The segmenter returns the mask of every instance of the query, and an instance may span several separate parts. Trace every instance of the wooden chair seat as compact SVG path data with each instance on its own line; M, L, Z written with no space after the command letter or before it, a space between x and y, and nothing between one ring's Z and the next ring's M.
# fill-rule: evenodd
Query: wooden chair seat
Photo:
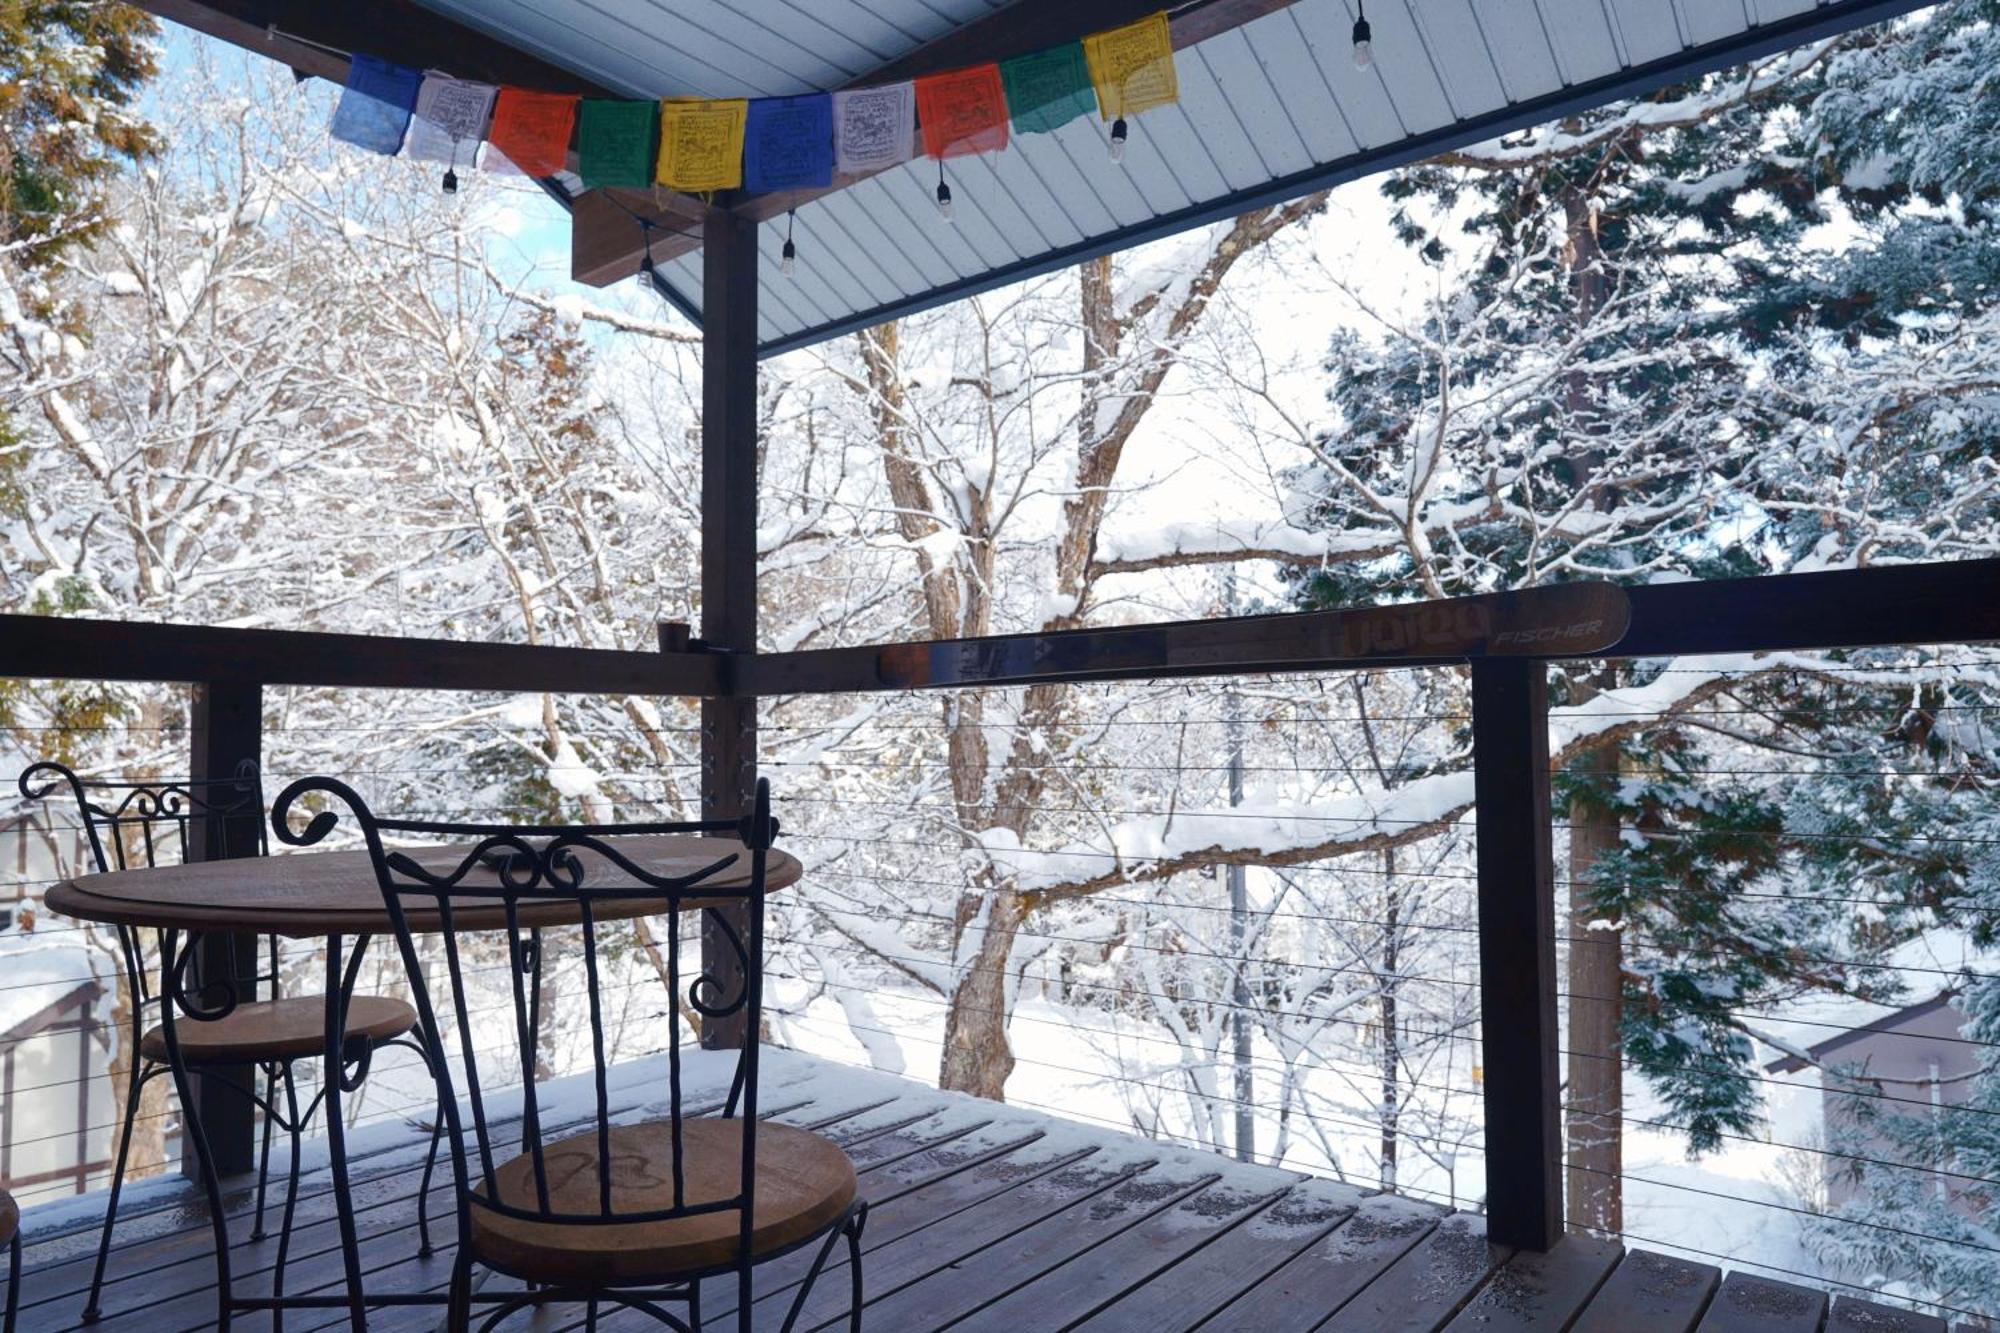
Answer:
M242 1004L225 1017L210 1022L181 1017L176 1024L182 1056L189 1066L285 1060L320 1055L325 1049L325 997L301 996ZM347 1006L346 1037L363 1037L376 1044L405 1034L416 1028L418 1017L412 1005L388 996L354 995ZM168 1058L164 1029L156 1025L143 1034L140 1051L146 1059L165 1064Z
M522 1220L499 1214L476 1203L469 1209L472 1250L481 1261L531 1282L600 1287L662 1281L732 1263L737 1257L741 1213L730 1210L634 1224ZM803 1242L843 1217L857 1195L857 1177L847 1154L824 1137L789 1126L759 1123L751 1248L759 1257ZM639 1212L668 1208L673 1202L671 1126L666 1120L610 1128L612 1212ZM683 1121L683 1168L687 1204L730 1199L740 1188L743 1120L693 1117ZM595 1129L544 1147L551 1213L591 1214L598 1212L597 1137ZM524 1153L495 1168L499 1200L522 1209L538 1208L532 1157Z

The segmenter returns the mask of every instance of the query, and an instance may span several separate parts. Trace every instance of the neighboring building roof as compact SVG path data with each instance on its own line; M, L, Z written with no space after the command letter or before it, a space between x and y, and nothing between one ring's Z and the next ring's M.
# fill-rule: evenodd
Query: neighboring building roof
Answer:
M93 999L104 990L90 949L83 945L37 943L29 936L0 937L0 1044L19 1040L32 1035L75 1004L80 993L86 992Z
M1855 1027L1808 1048L1812 1065L1823 1064L1842 1048L1868 1036L1899 1029L1908 1023L1953 1006L1958 998L1957 990L1947 990L1930 999L1892 1012L1864 1025ZM1765 1065L1766 1073L1798 1073L1809 1067L1809 1062L1795 1054Z

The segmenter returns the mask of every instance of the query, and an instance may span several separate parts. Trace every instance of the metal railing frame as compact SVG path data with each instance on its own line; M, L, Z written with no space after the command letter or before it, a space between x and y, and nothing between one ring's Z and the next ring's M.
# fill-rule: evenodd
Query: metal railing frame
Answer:
M744 579L718 579L700 639L682 625L662 625L659 652L587 650L0 615L0 677L192 682L195 688L190 730L191 772L223 771L260 756L264 685L645 695L701 699L703 814L726 817L755 780L756 702L771 695L967 688L1466 664L1471 666L1490 1238L1500 1244L1546 1250L1562 1236L1561 1145L1547 688L1548 663L1569 658L1634 658L2000 641L2000 561L1986 560L1605 590L1608 585L1563 585L1492 597L1122 628L768 654L753 651L754 611L743 611ZM253 1128L232 1099L204 1108L222 1168L248 1167ZM748 482L740 469L715 469L711 512L743 511ZM720 569L741 531L722 523L709 564Z

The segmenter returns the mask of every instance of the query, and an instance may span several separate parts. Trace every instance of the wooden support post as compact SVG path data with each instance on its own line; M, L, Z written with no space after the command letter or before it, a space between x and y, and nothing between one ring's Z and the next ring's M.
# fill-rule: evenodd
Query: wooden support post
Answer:
M262 687L255 683L213 682L193 687L190 724L190 778L199 781L226 780L236 775L245 760L261 768ZM244 1094L253 1087L254 1069L247 1065L207 1072L195 1082L199 1116L219 1173L227 1175L250 1170L254 1164L255 1125L253 1105ZM196 980L201 986L227 981L241 1003L255 998L259 936L210 933L202 935L195 956ZM263 811L246 810L218 821L196 820L189 855L202 861L259 855ZM183 1153L183 1173L197 1179L196 1153L190 1142ZM227 805L228 792L217 791L214 799ZM236 1091L220 1085L223 1079L237 1085Z
M1539 1251L1551 1249L1562 1233L1561 1139L1546 663L1537 660L1478 658L1472 664L1473 720L1486 1152L1488 1236L1495 1243Z
M740 815L755 796L757 699L741 693L732 655L754 653L757 633L756 541L757 503L757 224L714 209L703 224L704 282L702 546L701 640L707 649L728 655L721 664L721 693L702 699L702 817L728 818ZM724 933L705 912L702 945L703 969L728 996L736 993L743 980L740 962ZM725 1050L743 1044L747 1017L741 1010L722 1019L704 1019L703 1046ZM731 922L747 944L747 915Z

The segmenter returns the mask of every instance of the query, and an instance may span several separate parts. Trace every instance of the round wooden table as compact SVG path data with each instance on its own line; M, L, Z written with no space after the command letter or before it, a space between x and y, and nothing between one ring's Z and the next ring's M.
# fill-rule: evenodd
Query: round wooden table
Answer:
M367 850L357 849L204 862L87 875L52 887L44 900L49 909L70 917L122 925L189 931L226 931L302 938L390 933L393 926ZM704 882L719 890L741 889L748 881L750 863L746 848L735 839L678 835L619 838L617 846L646 871L663 876L687 874L733 854L739 858ZM454 908L456 930L501 929L505 917L499 905L466 905ZM788 888L802 876L801 862L774 848L767 855L766 891ZM598 919L652 915L668 910L664 900L600 900L594 907ZM586 885L593 888L631 887L636 882L610 863L584 852ZM558 902L522 905L523 925L575 924L578 915ZM402 849L429 870L447 870L462 861L466 847ZM440 928L435 912L421 909L419 897L404 900L412 930L429 933ZM689 910L718 904L724 900L687 898L682 905Z
M44 900L49 909L72 918L161 931L161 1013L170 1052L176 1052L173 959L203 933L266 934L326 940L326 1032L345 1032L343 993L351 987L370 937L395 929L369 853L359 849L240 858L80 876L52 887ZM230 1290L227 1233L220 1183L207 1153L196 1150L217 1237L219 1324L226 1327L231 1309L346 1307L355 1328L364 1328L369 1304L443 1304L442 1293L366 1294L344 1149L341 1093L351 1091L330 1034L321 1082L329 1153L348 1289L338 1297L233 1298ZM702 883L705 888L741 891L750 881L751 857L735 839L687 835L651 835L617 838L617 848L644 871L661 877L687 875L734 856ZM454 904L453 933L505 928L505 909L496 902ZM581 919L574 905L554 900L522 903L518 919L523 927L570 926ZM665 898L595 899L592 913L599 921L655 915L670 910ZM629 873L585 850L583 883L594 890L639 887ZM175 1054L172 1073L183 1105L184 1143L204 1142L186 1064ZM789 887L803 875L799 860L775 848L767 853L766 892ZM467 845L399 849L432 871L456 868L471 848ZM417 894L401 900L412 931L435 933L442 923ZM683 911L722 906L737 899L689 896L680 900ZM355 937L354 956L343 971L342 941Z

